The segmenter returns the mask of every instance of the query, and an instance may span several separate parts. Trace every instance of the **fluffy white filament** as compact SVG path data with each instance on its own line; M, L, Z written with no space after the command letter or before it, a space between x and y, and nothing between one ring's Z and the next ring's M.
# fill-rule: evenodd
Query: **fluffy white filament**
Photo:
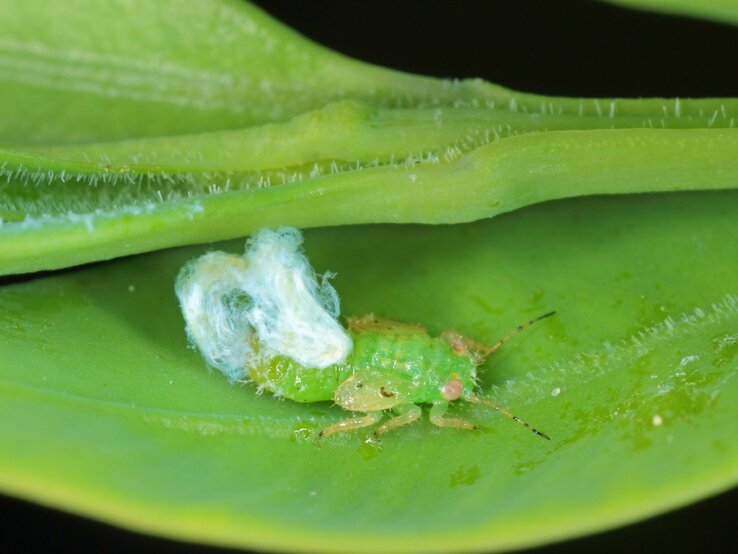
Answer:
M219 369L232 380L242 379L250 368L257 366L279 354L289 357L306 367L321 368L343 362L352 350L352 341L337 320L339 313L339 297L325 275L319 285L314 270L301 250L302 236L296 228L283 227L276 230L263 229L247 242L245 256L240 256L219 252L208 253L184 265L177 278L175 288L185 320L188 335L209 364Z

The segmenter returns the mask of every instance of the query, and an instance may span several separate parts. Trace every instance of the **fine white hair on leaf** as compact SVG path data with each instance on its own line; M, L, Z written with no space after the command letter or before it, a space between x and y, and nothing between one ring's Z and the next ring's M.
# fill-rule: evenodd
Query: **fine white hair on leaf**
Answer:
M338 294L328 281L330 274L325 274L319 284L315 272L301 249L302 237L298 229L284 227L274 230L264 228L248 241L244 257L220 252L210 252L186 264L177 277L175 288L186 323L188 336L209 364L219 369L232 380L243 379L250 368L264 364L277 355L286 356L308 368L323 368L345 361L352 349L351 339L337 320L340 311Z

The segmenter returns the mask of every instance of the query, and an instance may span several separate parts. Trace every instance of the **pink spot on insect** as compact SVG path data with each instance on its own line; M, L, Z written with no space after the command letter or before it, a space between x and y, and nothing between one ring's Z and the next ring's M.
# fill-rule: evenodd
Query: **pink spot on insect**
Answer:
M452 345L453 350L460 354L468 354L468 350L466 346L463 342L459 341L455 341Z
M450 380L442 386L440 391L442 398L449 401L456 400L460 398L463 392L464 388L463 382L459 380Z

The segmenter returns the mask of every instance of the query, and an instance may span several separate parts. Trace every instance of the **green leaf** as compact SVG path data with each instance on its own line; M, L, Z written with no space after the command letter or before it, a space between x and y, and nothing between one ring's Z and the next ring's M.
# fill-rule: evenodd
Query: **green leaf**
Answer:
M152 533L244 547L333 551L507 549L568 537L633 521L735 485L738 449L731 439L738 409L735 262L737 193L705 192L548 202L480 223L450 227L356 227L308 232L307 249L319 270L336 270L345 314L373 312L443 330L450 327L491 342L522 321L554 308L560 312L509 343L483 370L482 391L554 437L550 444L482 407L458 406L455 413L483 424L479 433L435 429L425 421L389 434L380 443L361 433L318 442L316 431L347 414L327 404L303 405L256 395L251 385L231 386L188 348L172 289L178 267L203 248L173 250L14 282L0 288L0 441L0 490ZM8 1L0 12L0 218L0 274L55 268L171 246L241 236L263 225L292 223L303 227L376 222L462 223L565 196L736 187L737 99L580 100L520 94L477 80L455 82L411 76L353 61L307 41L246 3L224 0L176 5L138 0ZM222 247L242 250L242 240Z
M683 15L703 18L734 25L738 23L738 2L734 0L604 0L610 3L623 5L629 7Z
M374 440L364 432L318 441L316 431L347 413L326 403L300 404L256 395L252 385L231 385L217 372L208 372L198 354L188 348L172 287L179 266L204 249L189 247L76 269L0 288L3 353L0 369L0 486L5 491L140 530L186 539L244 547L337 552L487 550L521 547L595 531L642 518L728 488L738 482L738 444L732 439L738 410L738 308L735 253L738 193L729 191L573 199L537 205L482 222L450 227L372 226L314 230L306 233L306 250L319 271L334 270L344 314L375 313L425 325L435 334L449 327L491 342L519 323L554 308L559 312L508 343L483 369L482 391L553 437L549 443L495 413L478 406L457 406L453 412L482 424L481 432L435 429L426 420ZM218 247L238 252L244 245L238 240Z
M288 223L302 227L365 223L459 223L492 216L536 202L576 195L737 187L737 99L564 99L518 93L478 80L448 81L408 75L351 60L311 43L244 2L217 0L184 6L140 0L91 0L49 5L41 0L9 0L0 15L0 25L7 31L0 41L0 219L0 275L52 269L167 247L243 236L262 226Z

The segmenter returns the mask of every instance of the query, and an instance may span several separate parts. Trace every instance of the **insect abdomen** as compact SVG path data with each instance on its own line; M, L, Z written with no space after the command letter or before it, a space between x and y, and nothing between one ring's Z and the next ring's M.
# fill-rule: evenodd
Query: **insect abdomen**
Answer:
M409 374L413 379L413 402L419 403L437 401L440 388L451 373L458 373L464 381L473 382L475 366L469 357L454 352L450 345L444 341L426 334L402 335L363 333L351 336L354 341L354 350L349 360L354 370L369 369L378 369L390 372L399 372Z
M338 385L352 373L343 365L334 365L324 369L308 368L282 355L271 359L268 364L250 370L249 375L258 385L272 392L277 396L286 398L299 402L313 402L331 400Z

